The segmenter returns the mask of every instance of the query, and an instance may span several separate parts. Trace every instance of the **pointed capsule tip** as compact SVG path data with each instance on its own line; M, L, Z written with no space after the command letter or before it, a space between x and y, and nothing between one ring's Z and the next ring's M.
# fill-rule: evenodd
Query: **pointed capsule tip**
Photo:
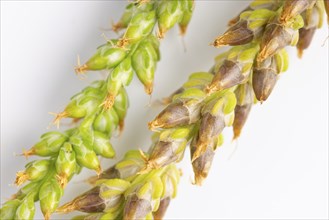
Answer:
M44 219L47 220L49 220L51 215L51 213L50 212L46 212L44 215Z

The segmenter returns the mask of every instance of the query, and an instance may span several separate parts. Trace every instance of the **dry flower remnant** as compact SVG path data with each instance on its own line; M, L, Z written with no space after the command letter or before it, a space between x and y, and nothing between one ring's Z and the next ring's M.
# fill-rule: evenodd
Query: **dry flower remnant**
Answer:
M153 90L154 73L160 57L159 47L160 43L158 36L162 38L176 23L185 34L195 4L191 0L177 0L171 1L163 0L157 1L151 0L147 1L139 0L128 4L119 22L112 27L115 32L123 32L118 39L113 39L100 46L92 57L85 63L80 66L80 60L75 70L77 74L82 74L88 71L105 70L109 72L107 79L96 81L72 97L69 103L61 113L51 113L55 115L54 123L59 127L60 121L64 118L70 118L77 122L75 127L62 132L56 131L47 132L41 136L40 141L22 154L26 157L33 156L40 156L46 159L33 161L27 164L25 170L17 172L15 184L19 186L25 184L10 200L3 204L1 211L1 219L33 219L35 211L35 202L40 201L40 206L45 219L49 219L51 215L57 208L66 186L70 180L84 168L95 170L97 174L101 176L102 170L98 157L113 158L115 153L110 140L114 133L123 129L129 103L125 87L129 85L135 72L145 88L146 94L151 94ZM157 23L159 31L155 30Z

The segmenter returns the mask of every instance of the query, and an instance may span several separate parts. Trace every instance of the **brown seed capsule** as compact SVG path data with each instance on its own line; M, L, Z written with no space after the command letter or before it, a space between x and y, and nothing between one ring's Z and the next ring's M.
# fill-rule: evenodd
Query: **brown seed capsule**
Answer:
M269 96L271 93L278 79L278 73L276 65L277 65L275 60L274 57L270 57L262 62L262 63L257 66L259 67L254 68L252 79L252 83L256 98L261 102L266 101Z
M196 148L192 156L192 162L198 158L202 154L206 151L208 146L212 144L213 144L214 141L223 130L225 127L224 114L220 113L216 115L211 114L210 112L206 112L205 114L202 114L202 117L199 130L199 134L197 139Z
M170 197L166 197L166 198L161 199L159 207L157 210L158 211L153 212L153 216L154 220L161 220L163 219L167 209L170 203L171 199Z
M139 197L135 194L131 196L130 197L129 195L126 201L125 207L123 213L123 220L141 219L145 218L145 217L148 213L152 212L152 206L150 201L143 199L137 198Z
M93 176L87 179L87 182L90 184L94 185L97 181L97 180L102 179L111 179L120 178L120 174L118 170L114 167L116 166L113 166L109 168L104 171L98 176Z
M244 127L245 122L246 122L250 112L252 105L253 104L247 104L245 105L241 105L243 106L237 105L235 108L235 116L233 124L233 131L234 135L233 140L237 139L240 135L243 127Z
M261 62L267 58L272 56L279 50L291 44L293 38L294 32L295 31L291 29L276 23L272 23L268 25L267 26L263 36L260 47L261 47L260 51L258 55L257 60L259 62Z
M152 152L148 160L147 165L149 169L159 168L167 165L179 159L179 155L175 154L175 148L177 148L178 143L172 142L159 141L154 147Z
M206 88L206 92L209 93L213 93L213 92L226 89L238 84L245 80L246 77L241 74L241 71L239 66L236 62L228 60L225 60L219 69L219 70L215 75L210 85Z
M195 184L201 186L204 179L207 177L210 170L213 159L215 153L214 151L213 144L209 145L208 145L204 153L203 153L197 158L192 162L193 169L195 177ZM190 147L191 151L191 155L194 155L197 148L195 139L194 139L191 144Z
M239 86L235 91L235 93L237 100L237 105L235 106L234 113L235 115L233 123L233 131L234 135L233 140L237 139L240 135L243 127L247 119L254 101L254 94L253 89L249 82Z
M103 211L106 207L106 205L104 201L100 196L100 188L101 187L97 186L88 191L74 199L74 200L62 206L57 209L57 212L62 213L68 213L74 211L79 211L88 213L92 213L103 212Z
M182 126L194 123L195 122L199 119L200 110L201 106L201 103L196 101L194 102L186 102L178 100L179 101L174 102L166 107L153 121L149 123L149 127L151 131L157 128L172 128L178 126Z
M298 56L300 58L301 58L303 54L303 50L307 49L309 46L313 38L316 28L317 27L315 27L307 29L305 28L303 28L299 29L299 40L297 44Z
M325 9L327 16L328 25L329 23L329 0L323 0L324 2Z
M216 38L213 44L216 47L225 46L223 45L228 45L232 46L241 45L251 42L254 38L254 32L248 28L248 21L246 20L241 20L231 27L222 35Z
M316 0L286 0L284 4L282 12L279 20L281 24L282 23L285 23L291 19L302 13L302 12L308 8L313 6L316 2Z

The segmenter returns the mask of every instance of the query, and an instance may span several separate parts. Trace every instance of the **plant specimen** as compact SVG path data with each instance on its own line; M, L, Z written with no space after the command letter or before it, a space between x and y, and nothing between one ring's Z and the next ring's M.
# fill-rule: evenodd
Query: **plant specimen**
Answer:
M256 1L251 4L249 9L242 13L239 20L231 22L232 27L222 36L218 37L214 42L214 46L229 45L236 46L217 57L215 65L210 72L201 72L192 74L186 83L172 96L167 99L168 105L148 126L153 130L161 130L153 136L153 145L149 153L134 151L127 153L124 159L113 167L99 175L104 179L95 182L95 177L91 181L97 185L92 190L77 198L72 202L59 208L58 211L63 212L78 210L93 214L88 215L87 219L104 219L121 218L128 219L151 218L162 218L168 204L175 195L179 176L175 163L180 161L183 157L185 148L190 145L196 184L201 184L202 180L207 177L215 151L223 142L221 133L224 128L233 125L235 137L238 137L247 118L252 105L256 99L261 102L265 101L270 94L277 80L277 75L287 69L287 55L283 47L290 45L295 45L298 41L300 50L304 49L307 44L298 39L298 34L303 26L306 30L311 29L304 26L306 10L316 14L324 10L322 2L306 1L296 2L282 6L283 2L273 1L266 2ZM116 90L107 88L114 84L109 79L106 84L97 83L92 89L101 90L104 85L103 98L94 106L103 107L107 111L116 107L114 99L119 93L111 92ZM63 153L71 152L70 143L74 147L75 139L71 139L71 133L82 132L88 136L92 132L89 125L82 126L84 122L89 120L84 119L77 131L69 131L70 141L62 145ZM111 41L104 46L125 53L130 43L128 39L116 41ZM42 167L41 172L45 170L50 166L48 162L36 161L40 164L30 164L24 173L30 173L31 179L35 167ZM92 69L93 60L77 68L77 73ZM64 187L67 182L65 178L57 178L62 181L45 181L50 185L54 183ZM141 80L149 94L152 90L152 83L147 80ZM66 116L75 117L66 110L57 119ZM28 208L33 206L33 199L25 200ZM18 206L18 200L12 200L12 206L5 206L5 208ZM118 75L123 75L126 66L122 65ZM114 68L111 77L120 66L123 61ZM19 174L17 183L21 182L23 174ZM39 181L40 173L32 181ZM119 88L128 83L119 82ZM123 124L121 118L116 125ZM94 169L99 170L98 165L93 165ZM159 35L161 37L165 31L161 31ZM101 148L97 154L104 152ZM242 41L241 36L247 36ZM106 68L112 67L106 63ZM108 155L113 156L112 150ZM94 163L87 163L88 167ZM305 42L311 37L307 36ZM237 34L240 38L234 38ZM25 154L31 154L30 150Z

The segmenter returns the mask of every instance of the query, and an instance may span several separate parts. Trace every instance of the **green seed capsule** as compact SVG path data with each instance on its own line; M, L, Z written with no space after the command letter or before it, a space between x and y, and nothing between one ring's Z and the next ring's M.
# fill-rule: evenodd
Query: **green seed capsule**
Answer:
M156 22L156 14L154 10L147 12L136 13L131 20L123 37L119 42L118 44L119 48L121 45L122 47L128 44L131 44L139 41L144 38L151 33L153 29Z
M40 182L31 182L29 183L20 189L17 193L12 196L13 199L20 199L20 200L24 198L25 196L34 191L37 191L39 187ZM34 200L37 200L38 199L38 195L36 194L34 194Z
M111 144L108 136L101 132L95 131L94 134L94 141L93 148L96 154L106 158L112 158L115 156L115 152Z
M118 22L112 26L113 31L117 32L124 28L126 28L131 20L132 16L133 16L134 12L136 9L136 7L134 3L131 3L127 5L123 14Z
M116 111L112 108L103 111L97 115L93 123L93 129L100 132L105 133L108 137L112 136L113 132L117 129L119 122L119 117Z
M34 198L33 193L30 195L29 195L21 201L21 203L18 207L16 211L15 218L13 219L24 219L28 220L33 219L35 213Z
M16 177L15 184L18 186L22 184L26 181L28 180L31 181L37 181L41 179L46 175L49 170L49 169L51 162L50 160L35 160L37 161L33 161L27 164L26 167L25 171L18 172L16 175Z
M122 131L124 127L124 122L127 112L127 110L129 106L129 100L128 95L125 89L123 88L122 87L118 94L115 100L114 105L115 112L117 113L119 120L119 127L120 131Z
M50 219L50 216L56 209L58 207L59 201L63 194L63 190L56 179L54 177L43 183L39 191L39 195L40 203L41 210L46 220Z
M105 109L107 109L111 108L115 101L115 99L118 94L120 90L123 86L128 86L130 83L133 77L133 71L131 63L131 59L132 58L128 57L119 64L112 72L108 78L107 82L107 86L108 94Z
M154 74L156 68L157 60L157 54L152 44L148 41L143 41L133 55L132 58L132 65L139 79L142 83L144 85L145 91L147 94L151 94L153 90L153 86Z
M104 45L104 46L98 49L95 55L88 60L85 65L80 68L83 68L76 71L81 72L88 70L97 70L110 69L116 66L126 57L127 53L126 49L110 46L112 45Z
M56 166L57 178L58 181L61 187L61 188L65 188L66 185L70 177L76 172L77 168L76 157L71 144L67 142L66 142L61 149L57 158L55 166Z
M16 211L18 207L21 203L20 200L16 199L12 200L5 202L0 210L0 219L4 219L2 220L9 219L14 219Z
M163 38L167 31L172 28L175 24L181 21L183 16L183 2L180 0L162 0L159 5L157 9L158 24L159 30L159 38Z
M80 166L95 170L97 173L101 173L101 169L98 157L97 156L93 150L92 146L91 146L79 136L73 136L70 138L70 142L72 145L76 155L76 159Z
M26 156L34 155L43 156L52 156L58 153L59 150L63 144L68 138L65 134L55 131L51 131L53 132L48 132L44 134L40 137L41 140L30 149L22 154Z
M183 15L181 21L179 22L179 26L181 35L184 35L186 32L188 24L189 24L192 17L193 12L195 4L194 5L194 0L184 0L183 2L182 0L182 5Z

